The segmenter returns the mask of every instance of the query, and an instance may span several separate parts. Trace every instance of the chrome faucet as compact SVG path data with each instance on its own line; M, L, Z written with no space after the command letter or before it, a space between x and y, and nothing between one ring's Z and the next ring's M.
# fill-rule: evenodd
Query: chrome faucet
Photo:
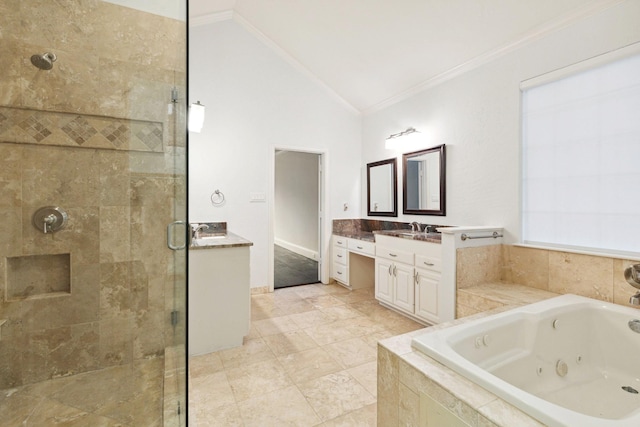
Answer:
M210 228L209 225L205 224L199 224L198 226L193 229L192 238L194 239L198 239L199 237L199 233L202 231Z
M412 233L413 232L420 232L421 230L421 226L417 221L416 223L415 221L410 224Z

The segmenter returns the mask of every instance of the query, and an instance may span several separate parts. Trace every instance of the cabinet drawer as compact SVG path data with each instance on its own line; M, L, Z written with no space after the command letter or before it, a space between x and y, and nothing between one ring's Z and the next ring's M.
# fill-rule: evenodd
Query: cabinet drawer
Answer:
M417 268L421 268L429 270L440 272L442 271L442 262L441 258L425 256L416 254L415 257L415 265Z
M359 240L353 239L349 239L347 243L349 250L373 256L375 255L375 243Z
M333 252L333 261L340 264L345 265L347 264L347 251L345 248L335 247L334 245Z
M333 265L333 275L332 275L335 280L339 281L344 284L348 285L348 280L349 276L348 272L349 268L341 264L334 262Z
M345 237L344 237L333 235L333 242L334 246L342 247L346 248L347 246L347 240L349 240Z
M414 254L411 252L402 251L394 249L384 247L376 246L375 250L376 252L376 256L402 263L413 265L414 261Z

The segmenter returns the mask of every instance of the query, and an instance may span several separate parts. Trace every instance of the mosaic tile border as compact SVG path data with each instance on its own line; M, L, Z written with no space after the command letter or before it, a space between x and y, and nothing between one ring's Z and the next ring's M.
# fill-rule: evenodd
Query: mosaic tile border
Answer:
M145 121L71 113L46 111L11 107L0 107L0 141L16 143L105 149L130 151L163 152L164 127L162 122Z

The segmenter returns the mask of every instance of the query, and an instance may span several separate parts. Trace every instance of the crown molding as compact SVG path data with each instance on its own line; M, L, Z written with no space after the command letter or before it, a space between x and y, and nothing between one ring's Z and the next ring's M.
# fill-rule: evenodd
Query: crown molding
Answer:
M287 63L320 87L335 100L351 112L360 116L362 112L341 96L332 88L306 67L285 50L278 44L254 26L237 12L233 12L233 20L244 27L250 33L278 55Z
M377 112L398 103L429 89L484 65L521 48L528 44L541 39L551 34L621 3L626 0L599 0L591 2L580 8L555 19L526 33L518 39L465 62L386 99L363 110L361 114L366 115Z
M191 18L189 18L189 27L194 27L223 21L232 20L234 15L234 10L227 10L225 11L219 12L202 15Z

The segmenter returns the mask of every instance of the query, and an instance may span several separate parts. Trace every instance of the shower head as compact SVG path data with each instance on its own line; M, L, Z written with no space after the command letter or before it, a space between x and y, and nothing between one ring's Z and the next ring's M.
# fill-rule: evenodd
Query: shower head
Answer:
M55 54L48 52L43 53L45 54L39 55L35 55L31 56L31 63L38 68L42 70L50 70L53 68L53 64L57 59Z

